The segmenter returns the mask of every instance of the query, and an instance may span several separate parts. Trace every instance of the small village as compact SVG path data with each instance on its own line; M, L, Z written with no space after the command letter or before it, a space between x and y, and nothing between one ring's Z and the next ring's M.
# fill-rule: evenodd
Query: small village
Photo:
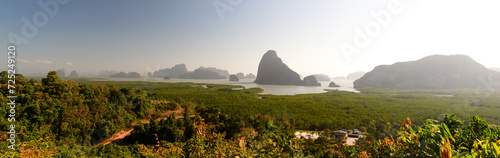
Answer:
M355 142L359 141L363 141L363 140L366 136L362 134L362 132L357 129L350 130L344 129L340 130L337 130L332 132L326 131L319 131L321 132L311 131L307 132L303 131L297 131L294 133L297 138L306 139L314 139L314 140L318 139L321 135L331 139L333 138L336 139L345 138L346 140L345 144L348 145L355 145Z

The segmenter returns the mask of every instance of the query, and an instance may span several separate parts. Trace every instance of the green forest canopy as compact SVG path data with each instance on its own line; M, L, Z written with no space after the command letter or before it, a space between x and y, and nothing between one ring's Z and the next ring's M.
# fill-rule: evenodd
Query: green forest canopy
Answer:
M253 149L269 148L268 154L274 153L273 147L258 146L265 140L281 142L298 143L304 146L283 150L284 154L293 154L300 151L313 155L325 152L314 147L318 143L327 143L326 147L340 143L336 140L317 142L295 140L291 134L294 130L330 130L360 128L372 138L383 139L390 135L390 113L395 113L396 129L402 129L396 135L405 136L404 132L418 134L439 132L427 129L433 123L425 120L443 120L452 135L460 134L467 149L477 148L473 144L478 140L494 142L498 137L496 126L500 123L500 99L500 90L441 90L437 91L425 90L405 90L364 88L361 93L356 93L333 90L320 94L306 94L290 96L262 95L256 94L263 91L258 88L232 90L241 86L189 83L121 82L79 80L75 82L62 80L55 72L51 72L39 83L33 79L28 80L21 75L16 75L17 104L16 108L18 133L16 138L20 147L24 148L43 149L45 154L95 156L104 153L130 154L145 155L139 151L154 153L147 145L154 145L149 142L138 141L153 135L168 131L172 133L184 133L175 137L171 135L157 135L169 149L189 155L197 152L192 151L203 144L192 146L200 137L194 133L195 129L203 127L198 124L207 124L207 131L214 131L218 136L203 139L218 139L230 145L239 139L245 139ZM140 124L133 127L136 131L127 138L128 144L117 145L113 143L105 147L96 145L121 130L132 127L133 123L141 119L154 118L157 111L180 108L174 105L179 105L196 114L194 120L188 117L178 121L172 120ZM0 103L0 114L7 116L7 74L2 72ZM413 128L423 125L419 132L411 131L407 124L400 122L408 117L413 119ZM2 116L0 123L1 131L7 131L10 123ZM152 104L150 100L159 100L176 104ZM208 146L206 150L222 150L222 146ZM452 97L436 97L434 93L454 95ZM364 146L358 146L351 150L363 151ZM458 156L458 143L452 148ZM135 142L145 145L141 151ZM449 120L466 120L464 127L460 121ZM1 145L6 146L8 142L1 140ZM338 149L339 152L350 152L346 149ZM444 128L439 123L435 128ZM434 142L439 146L443 142ZM451 137L445 135L449 142ZM150 135L144 138L140 135ZM202 117L205 121L199 122ZM278 144L274 149L280 148ZM473 115L480 117L469 117Z

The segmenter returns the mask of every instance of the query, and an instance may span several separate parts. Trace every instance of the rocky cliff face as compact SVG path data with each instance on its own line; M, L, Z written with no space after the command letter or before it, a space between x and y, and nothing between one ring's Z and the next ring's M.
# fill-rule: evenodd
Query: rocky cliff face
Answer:
M64 68L62 69L58 69L57 71L57 75L60 77L66 77L66 72Z
M152 76L158 78L165 78L163 77L168 76L172 78L177 78L182 75L188 72L187 68L185 64L177 64L171 68L167 68L154 72Z
M187 68L185 64L178 64L172 67L169 75L167 76L172 77L174 77L175 78L183 74L188 72Z
M321 86L321 84L319 83L314 75L310 75L310 76L305 77L303 81L303 86Z
M270 50L264 54L259 64L258 71L256 79L254 83L262 84L277 85L303 85L302 81L297 73L292 70L285 64L282 61L277 55L277 54L274 50Z
M113 74L108 77L112 78L128 78L128 74L124 72L118 72L120 73Z
M74 70L72 71L71 72L69 76L70 77L78 77L78 73Z
M129 72L128 74L128 78L141 78L142 76L137 72Z
M329 83L329 87L340 87L340 85L338 85L334 82L333 81Z
M213 72L215 72L221 76L224 76L226 78L230 76L229 72L227 70L219 69L218 69L214 67L210 67L204 68L206 67L201 67L198 69L204 69L209 70Z
M142 77L139 73L135 72L129 72L128 74L124 72L120 72L112 75L110 75L110 78L140 78Z
M244 73L240 72L235 75L240 79L244 79L245 77Z
M231 76L230 74L229 81L239 81L239 77L233 74Z
M437 55L429 56L416 61L404 62L396 63L392 65L383 65L375 67L372 71L367 73L362 77L354 82L354 87L357 88L368 87L391 88L420 89L444 89L467 88L476 88L479 86L486 88L491 88L500 87L500 73L490 70L486 68L469 57L464 55L453 55L449 56Z
M245 78L248 79L255 79L256 77L254 74L250 73L246 75Z
M214 72L208 69L201 67L192 72L189 72L179 76L178 78L189 79L225 79L228 77L220 75L216 72Z

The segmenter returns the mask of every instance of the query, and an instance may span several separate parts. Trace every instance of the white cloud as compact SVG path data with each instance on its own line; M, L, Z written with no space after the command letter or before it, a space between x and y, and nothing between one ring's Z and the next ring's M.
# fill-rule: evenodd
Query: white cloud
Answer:
M36 63L49 64L53 64L53 62L52 61L42 60L36 60Z
M19 58L15 59L20 62L27 63L31 63L31 61L26 60Z
M67 66L72 66L74 64L69 62L65 64L69 65Z

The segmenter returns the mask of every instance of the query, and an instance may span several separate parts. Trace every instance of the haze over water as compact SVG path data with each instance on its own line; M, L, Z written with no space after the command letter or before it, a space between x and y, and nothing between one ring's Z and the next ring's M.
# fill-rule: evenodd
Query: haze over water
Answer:
M252 82L256 79L243 79L238 82L233 82L226 79L215 79L211 80L209 79L205 80L201 79L178 79L174 78L169 80L165 80L160 78L107 78L103 80L118 81L138 81L161 82L165 82L174 83L185 82L200 83L200 85L204 84L220 84L239 85L243 86L248 89L248 88L252 88L257 87L261 88L265 91L259 94L287 95L303 94L316 93L322 93L326 92L325 89L337 89L342 91L359 92L353 88L353 80L337 79L331 80L342 87L328 87L330 81L320 82L322 86L315 87L317 86L307 86L285 85L266 85L256 84Z

